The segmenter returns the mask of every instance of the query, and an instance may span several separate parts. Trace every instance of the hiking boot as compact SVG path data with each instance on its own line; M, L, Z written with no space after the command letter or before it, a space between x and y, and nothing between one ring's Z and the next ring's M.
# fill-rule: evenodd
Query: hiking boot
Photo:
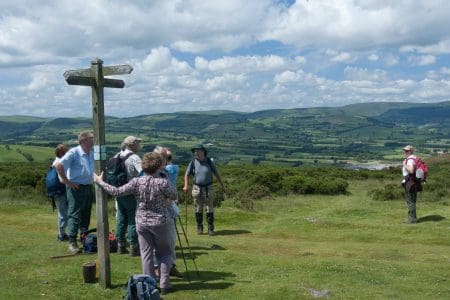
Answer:
M196 216L197 228L197 233L198 235L202 235L203 233L203 213L196 213L195 216Z
M140 252L139 245L137 244L132 244L130 248L130 256L140 256Z
M170 276L180 278L184 278L182 274L177 270L176 265L173 265L170 271Z
M214 214L212 211L211 213L207 213L208 232L208 235L213 236L215 235L214 228Z
M417 223L417 219L413 218L409 218L407 222L409 224L416 224Z
M62 236L58 235L57 238L57 240L61 242L65 242L69 240L69 238L67 234L65 234Z
M197 229L197 233L198 235L202 235L203 233L203 226L198 226Z
M124 244L120 243L119 242L118 247L117 253L120 254L128 254L129 252L126 247L126 245L127 244L123 243Z
M68 248L70 252L74 255L78 253L81 253L81 249L78 248L77 242L75 237L69 237L69 244Z

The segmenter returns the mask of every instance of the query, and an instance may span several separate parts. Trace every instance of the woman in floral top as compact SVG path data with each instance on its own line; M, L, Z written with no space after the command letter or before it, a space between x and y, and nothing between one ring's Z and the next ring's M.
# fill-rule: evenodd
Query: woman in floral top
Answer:
M167 179L159 177L159 173L163 166L164 160L160 154L156 153L147 153L143 156L142 163L142 168L146 175L141 177L134 178L124 185L118 188L110 185L104 182L101 175L94 175L95 182L104 189L107 193L116 197L130 194L134 194L138 204L136 214L136 227L140 248L143 273L156 278L153 261L153 250L155 250L160 270L160 287L162 293L167 293L171 288L169 273L173 263L171 254L171 248L170 233L174 225L173 220L169 212L172 201L176 199L176 191Z

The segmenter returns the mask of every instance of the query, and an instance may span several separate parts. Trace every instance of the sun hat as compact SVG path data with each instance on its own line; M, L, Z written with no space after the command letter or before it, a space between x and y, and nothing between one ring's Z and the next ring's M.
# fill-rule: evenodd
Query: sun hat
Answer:
M139 142L143 140L140 138L138 138L134 136L128 136L124 139L123 144L130 145L136 143L134 142Z
M408 145L404 147L403 150L405 151L409 151L413 152L414 151L414 147L412 145Z
M191 150L193 154L196 150L200 150L200 149L204 151L206 156L207 152L207 151L205 147L201 144L196 144Z

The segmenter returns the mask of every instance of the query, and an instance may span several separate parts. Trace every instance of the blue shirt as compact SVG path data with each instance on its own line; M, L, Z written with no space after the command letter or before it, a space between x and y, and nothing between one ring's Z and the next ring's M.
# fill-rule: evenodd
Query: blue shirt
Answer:
M171 183L176 190L177 185L176 184L176 183L179 172L179 165L169 164L165 166L165 169L168 175L168 178Z
M93 150L86 154L82 149L80 145L76 147L72 148L61 158L60 162L63 166L68 180L77 184L84 184L82 185L92 184L93 180L94 166L94 157Z

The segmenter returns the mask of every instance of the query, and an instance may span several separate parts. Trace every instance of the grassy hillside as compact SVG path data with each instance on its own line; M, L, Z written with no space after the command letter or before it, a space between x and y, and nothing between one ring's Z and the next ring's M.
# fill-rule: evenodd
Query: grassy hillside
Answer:
M366 196L367 186L379 185L378 181L356 181L351 183L351 194L347 196L300 196L280 197L259 201L254 213L234 209L227 201L216 213L216 237L196 236L193 224L193 207L189 207L189 222L188 238L199 270L200 278L195 274L192 262L188 256L187 262L192 283L179 279L173 279L174 293L166 295L163 299L311 299L320 294L332 299L449 299L450 289L448 284L450 244L448 238L450 207L448 202L419 202L418 212L420 223L413 225L405 224L406 208L403 201L380 202L371 200ZM0 216L2 223L0 233L4 242L0 244L1 265L4 276L0 276L0 299L24 299L42 297L53 299L121 299L124 293L123 287L129 275L141 272L140 259L111 254L112 289L103 290L96 284L82 284L82 264L96 259L95 255L81 255L55 259L50 257L67 254L67 244L56 242L55 214L50 207L18 201L7 201L1 194ZM180 270L184 271L183 261L178 248L178 263ZM114 227L114 216L110 213L110 226Z
M36 161L40 162L52 160L54 157L54 149L46 147L33 146L17 145L12 145L9 144L5 145L0 145L0 163L7 162L21 162Z

